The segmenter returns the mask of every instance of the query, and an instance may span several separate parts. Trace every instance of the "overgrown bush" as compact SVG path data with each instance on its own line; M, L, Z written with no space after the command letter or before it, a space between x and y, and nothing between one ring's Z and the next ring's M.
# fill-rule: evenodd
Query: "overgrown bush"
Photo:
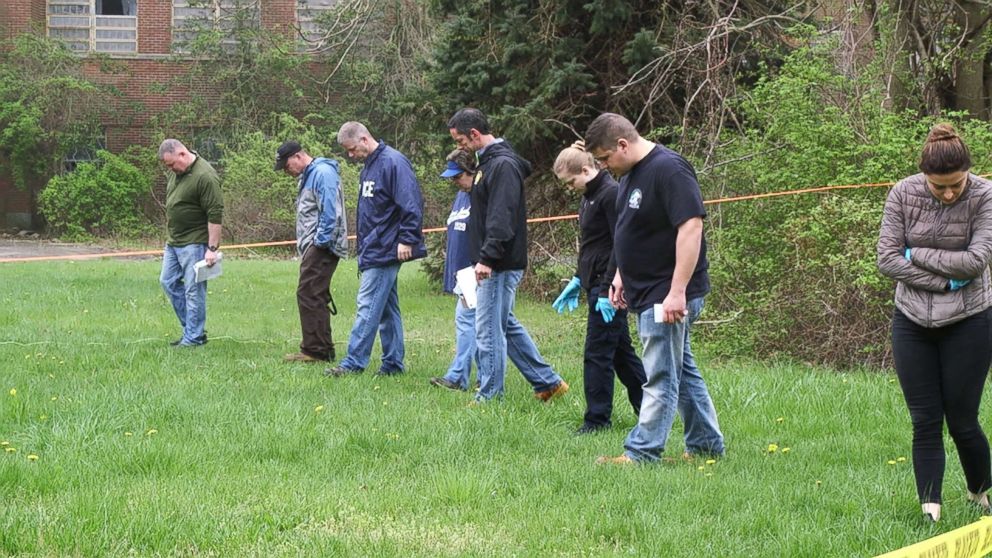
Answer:
M709 208L708 230L710 269L713 285L705 318L712 324L698 329L719 355L781 356L838 366L883 366L891 363L888 328L892 310L893 282L877 273L875 249L887 187L731 203ZM761 79L740 107L746 129L725 136L721 159L729 163L700 171L705 199L799 189L830 184L852 184L895 181L917 172L916 163L928 129L939 119L886 111L880 89L872 85L870 73L857 80L836 72L828 43L814 43L791 54L777 74ZM949 114L973 150L975 172L992 169L992 138L986 122L962 121Z
M52 178L39 196L39 210L47 220L51 231L69 240L84 240L94 237L116 237L133 238L152 232L144 213L137 208L142 205L151 188L151 177L129 161L126 155L117 155L102 150L97 152L97 161L90 163L82 163L72 172Z

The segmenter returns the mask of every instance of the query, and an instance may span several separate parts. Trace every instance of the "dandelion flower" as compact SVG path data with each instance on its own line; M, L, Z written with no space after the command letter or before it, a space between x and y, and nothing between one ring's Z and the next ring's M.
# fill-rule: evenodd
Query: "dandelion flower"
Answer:
M705 466L701 466L697 467L697 470L701 471L705 470Z
M146 433L146 435L151 436L158 433L158 430L156 429L149 429Z
M9 445L9 442L7 441L0 441L0 447L5 447Z
M12 397L17 395L17 391L16 388L11 388L9 391L9 395L12 396Z
M787 453L791 451L791 448L789 447L785 447L781 449L782 453Z
M31 461L37 461L38 459L38 455L34 454L29 454L28 456L27 454L27 459Z
M39 420L44 421L48 419L47 415L43 414L38 416Z
M133 436L133 433L129 431L125 431L127 432L124 432L124 436L128 437Z
M6 447L5 450L8 453L16 453L16 448L12 447Z
M315 413L319 413L323 411L324 410L324 406L323 405L319 405L315 407L314 411Z
M58 396L52 396L51 399L51 401L56 401L58 400Z
M704 462L708 465L712 465L716 463L716 460L714 459L709 459Z
M779 417L774 420L778 423L780 423L784 422L784 417Z
M894 460L888 460L887 463L889 465L895 465L897 462Z
M767 449L768 453L773 453L777 451L779 446L777 444L771 443L773 444L769 444Z
M822 484L822 481L820 480L816 480L815 483L818 487L819 486Z
M897 462L904 462L906 461L906 457L901 456L897 458Z

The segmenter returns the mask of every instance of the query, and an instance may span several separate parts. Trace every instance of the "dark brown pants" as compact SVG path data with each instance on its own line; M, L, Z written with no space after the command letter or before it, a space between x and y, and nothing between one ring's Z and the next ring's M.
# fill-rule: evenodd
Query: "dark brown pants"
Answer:
M315 358L326 360L335 360L335 355L330 320L330 306L331 300L330 283L339 261L339 257L325 249L310 245L305 252L301 260L297 297L302 333L301 352Z

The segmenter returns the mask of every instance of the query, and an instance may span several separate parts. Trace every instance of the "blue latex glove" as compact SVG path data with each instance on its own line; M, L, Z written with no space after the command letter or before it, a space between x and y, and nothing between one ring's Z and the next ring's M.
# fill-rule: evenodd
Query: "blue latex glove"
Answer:
M581 288L581 284L578 277L573 277L557 298L552 304L553 308L560 314L566 310L570 312L575 310L578 306L579 302L579 296Z
M911 248L906 246L904 254L905 259L906 259L911 261Z
M599 297L596 304L595 308L601 315L605 323L610 323L613 319L616 312L608 298L604 297Z
M970 280L961 280L949 279L949 290L954 291L958 290L970 283Z

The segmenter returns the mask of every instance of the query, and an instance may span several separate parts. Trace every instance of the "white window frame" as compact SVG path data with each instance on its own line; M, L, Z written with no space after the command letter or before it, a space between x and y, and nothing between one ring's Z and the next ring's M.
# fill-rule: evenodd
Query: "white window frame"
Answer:
M231 21L228 12L243 8L254 9L255 17L254 25L261 27L261 0L172 0L172 51L177 52L186 52L185 43L194 38L198 29L205 27L214 30L219 29L223 30L226 22ZM233 47L238 41L228 33L221 41L223 47Z
M75 52L83 53L96 52L114 55L122 54L127 55L136 54L138 50L137 14L128 16L114 15L102 15L96 13L96 0L46 0L46 32L49 37L62 40Z

